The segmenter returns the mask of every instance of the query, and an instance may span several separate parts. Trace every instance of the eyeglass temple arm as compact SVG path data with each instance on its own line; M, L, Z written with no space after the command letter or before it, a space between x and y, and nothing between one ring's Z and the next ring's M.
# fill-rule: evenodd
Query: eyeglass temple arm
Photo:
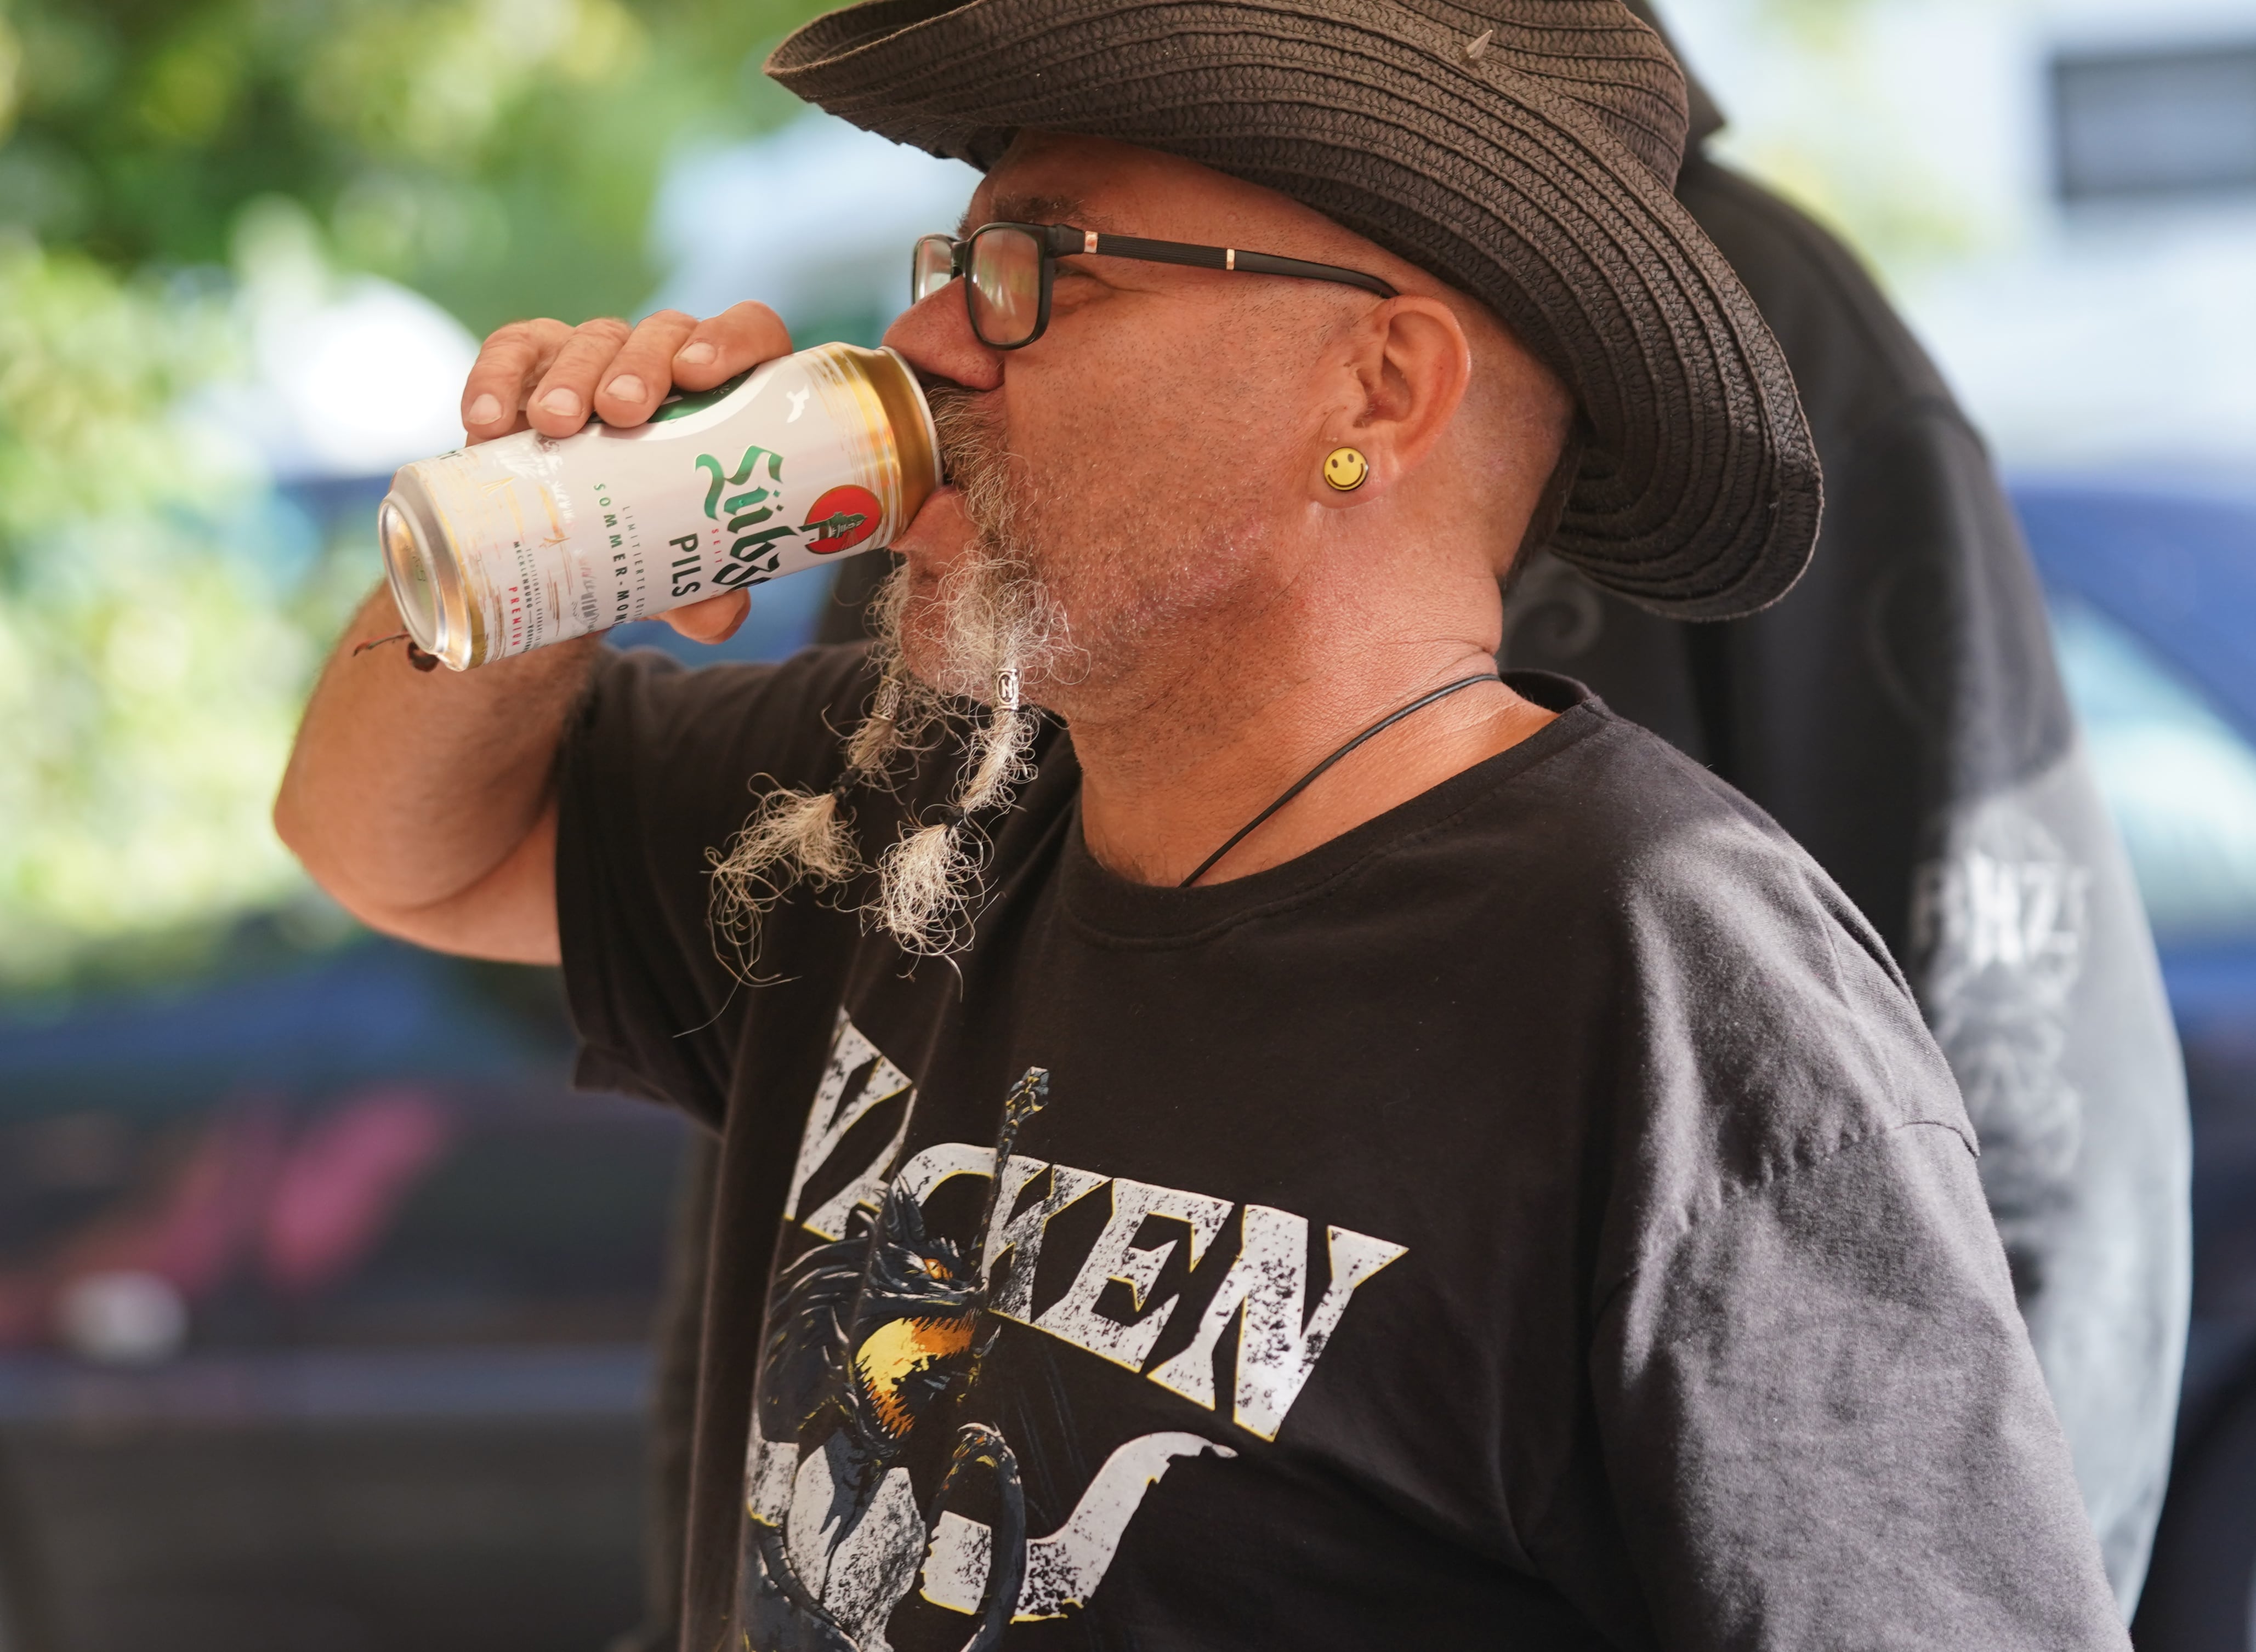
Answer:
M1181 265L1327 281L1357 286L1385 299L1398 296L1394 287L1378 278L1347 269L1258 252L1086 232L1068 225L1050 227L1050 251L1056 257L1087 252Z

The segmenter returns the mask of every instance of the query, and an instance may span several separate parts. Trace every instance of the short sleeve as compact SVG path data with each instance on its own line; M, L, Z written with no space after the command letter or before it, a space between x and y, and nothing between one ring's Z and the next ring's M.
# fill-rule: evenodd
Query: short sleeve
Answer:
M1915 1122L1884 1131L1725 1199L1625 1283L1607 1309L1593 1352L1593 1380L1605 1461L1630 1553L1661 1645L1681 1648L1970 1646L2051 1651L2127 1644L2073 1480L2065 1443L2042 1388L1965 1140L1945 1124Z
M1619 1643L1686 1652L1796 1652L1825 1648L2125 1648L2127 1642L1983 1195L1971 1134L1953 1079L1885 946L1831 882L1759 812L1662 748L1659 760L1709 791L1709 802L1655 808L1595 836L1608 983L1589 1036L1607 1051L1586 1333L1579 1342L1585 1397L1565 1471L1533 1480L1517 1527L1535 1565Z
M718 1128L723 1118L749 993L722 960L709 921L710 854L735 836L768 784L827 789L842 770L838 733L859 715L871 685L864 644L807 650L782 664L717 665L693 671L652 650L621 653L603 663L568 732L560 756L556 898L568 997L582 1044L575 1080L583 1087L619 1090L675 1106ZM824 943L836 925L800 920L779 933L761 967L804 975L833 966Z

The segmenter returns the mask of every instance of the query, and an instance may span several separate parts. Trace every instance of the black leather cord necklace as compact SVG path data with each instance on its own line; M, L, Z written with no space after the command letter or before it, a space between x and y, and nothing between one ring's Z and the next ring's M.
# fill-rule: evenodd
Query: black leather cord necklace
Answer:
M1360 732L1329 755L1230 837L1177 886L1185 889L1191 887L1243 840L1350 753L1395 723L1429 705L1476 684L1501 680L1496 672L1470 676L1450 682L1393 711Z

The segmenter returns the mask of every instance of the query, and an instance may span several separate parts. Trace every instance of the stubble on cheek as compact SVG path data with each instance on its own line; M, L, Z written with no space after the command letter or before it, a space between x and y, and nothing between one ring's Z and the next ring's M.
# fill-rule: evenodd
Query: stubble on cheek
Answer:
M1132 438L1122 435L1116 403L1129 392L1116 382L1101 403L1087 397L1046 410L1040 426L1012 436L1001 425L999 398L943 388L933 393L957 520L910 554L898 608L903 659L918 676L949 692L978 694L997 664L1017 663L1029 694L1068 716L1130 709L1162 695L1200 668L1260 606L1274 502L1262 499L1258 478L1273 472L1280 434L1261 408L1216 409L1202 374L1177 383L1146 383L1129 399L1139 411Z
M1092 466L1068 503L1058 491L1043 490L1030 503L1025 535L1037 571L1065 615L1078 649L1080 674L1069 686L1074 710L1090 716L1132 711L1202 672L1248 607L1258 582L1267 526L1223 465L1188 464L1151 473Z
M1209 674L1216 657L1276 594L1267 588L1288 565L1274 539L1294 502L1280 493L1280 457L1303 441L1301 400L1273 363L1306 352L1307 341L1290 333L1273 339L1262 308L1233 302L1224 310L1192 306L1169 313L1187 329L1165 348L1113 362L1096 378L1108 393L1065 410L1059 457L1070 486L1044 489L1034 501L1032 539L1046 555L1070 545L1045 572L1091 660L1083 699L1103 697L1122 712L1175 693L1185 681ZM1304 313L1288 304L1283 313L1304 332Z

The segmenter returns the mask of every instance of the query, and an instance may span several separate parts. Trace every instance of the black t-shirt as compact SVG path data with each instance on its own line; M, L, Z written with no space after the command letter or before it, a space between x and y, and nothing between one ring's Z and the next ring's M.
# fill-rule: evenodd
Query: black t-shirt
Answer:
M1053 732L1020 809L994 825L988 904L967 957L913 963L850 912L801 896L772 915L761 987L735 981L707 931L708 860L750 811L749 776L825 787L871 686L861 650L842 647L768 666L687 672L646 653L607 662L565 748L557 894L584 1080L672 1101L723 1132L693 1478L684 1648L1241 1647L2121 1647L2125 1642L1985 1208L1959 1097L1886 949L1822 872L1752 804L1563 678L1514 675L1512 686L1562 714L1531 738L1284 866L1208 889L1152 889L1108 874L1082 845L1070 741ZM871 853L954 777L945 746L895 799L857 800Z

